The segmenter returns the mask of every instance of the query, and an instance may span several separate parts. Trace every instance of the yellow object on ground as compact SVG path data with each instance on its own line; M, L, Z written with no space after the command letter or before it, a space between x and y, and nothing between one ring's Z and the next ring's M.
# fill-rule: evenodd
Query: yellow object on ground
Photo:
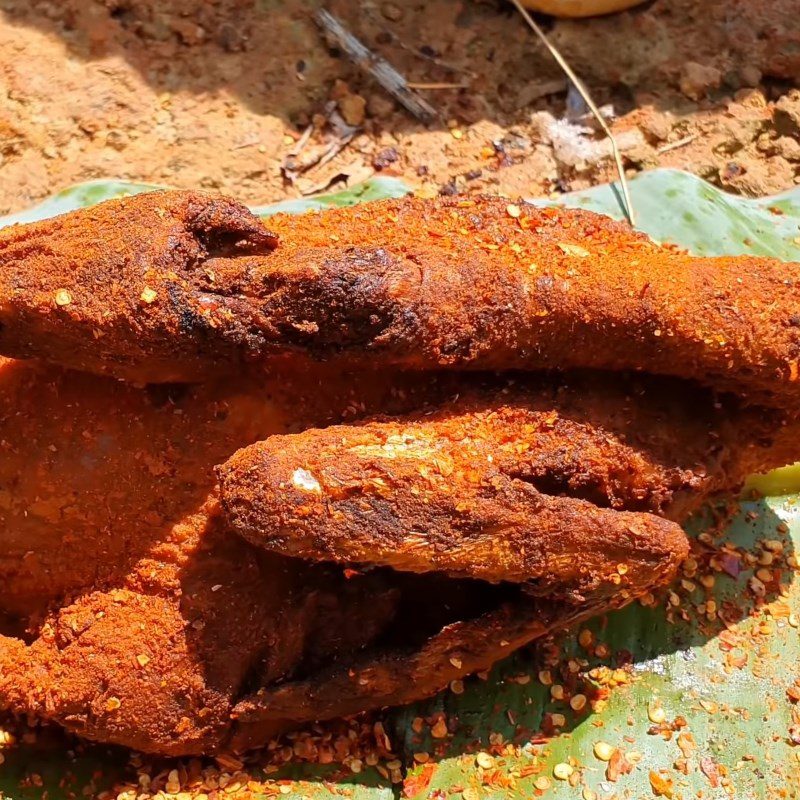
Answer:
M532 10L560 17L584 17L608 14L616 12L642 4L645 0L522 0L522 4Z

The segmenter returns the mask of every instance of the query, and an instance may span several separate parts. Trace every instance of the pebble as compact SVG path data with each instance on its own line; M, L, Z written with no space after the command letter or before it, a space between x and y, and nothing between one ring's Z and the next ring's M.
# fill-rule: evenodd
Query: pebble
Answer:
M338 109L347 124L354 127L359 126L363 123L365 118L366 100L361 96L357 94L346 94L338 100Z
M382 15L387 19L391 21L398 21L402 19L404 15L403 9L393 3L385 3L381 8Z
M682 93L693 100L699 100L706 96L709 91L719 87L722 81L722 73L716 68L690 61L683 66L680 79L680 88Z

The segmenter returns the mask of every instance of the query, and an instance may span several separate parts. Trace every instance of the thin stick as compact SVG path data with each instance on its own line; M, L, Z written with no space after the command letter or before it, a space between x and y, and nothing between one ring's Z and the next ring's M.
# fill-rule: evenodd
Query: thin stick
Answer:
M355 134L355 131L333 142L329 148L314 166L315 170L328 163L346 147L353 138Z
M301 136L289 152L288 156L295 157L300 154L308 142L313 131L314 125L310 123L306 128Z
M627 180L625 175L620 152L615 139L612 133L584 84L572 69L558 50L549 40L543 31L519 0L511 0L528 25L548 50L558 64L575 86L581 95L600 126L610 140L624 200L626 215L631 226L635 225L635 217Z
M384 29L383 32L387 34L396 45L410 54L415 57L433 64L443 69L451 72L464 74L470 78L474 79L478 76L474 71L458 66L434 56L429 55L404 43L394 32Z
M341 21L325 10L320 8L313 17L317 23L339 46L359 68L370 75L388 92L410 112L421 121L425 123L433 122L438 116L436 110L421 97L414 93L409 87L405 79L389 62L373 53L357 38L345 28Z
M676 141L665 145L659 148L656 152L660 155L682 147L689 144L693 141L698 138L698 134L692 134Z
M407 85L410 89L421 90L442 90L467 88L467 84L442 82L436 83L426 83L408 82Z

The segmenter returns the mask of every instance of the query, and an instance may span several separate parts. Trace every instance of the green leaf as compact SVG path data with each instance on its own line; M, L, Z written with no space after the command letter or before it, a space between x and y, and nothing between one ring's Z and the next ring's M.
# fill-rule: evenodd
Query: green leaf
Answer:
M288 213L293 214L304 213L311 210L318 210L337 207L348 207L359 203L385 199L401 197L409 192L408 187L400 179L389 177L377 177L349 189L331 194L322 195L305 199L284 201L276 204L264 206L257 206L252 208L253 212L265 218L277 213Z
M105 180L98 180L72 186L52 196L31 209L6 216L0 218L0 228L10 224L33 222L96 204L103 201L148 192L169 189L170 187L152 184ZM265 218L277 213L297 214L326 208L351 206L359 203L404 196L410 190L400 179L389 177L376 177L351 188L338 192L302 199L284 201L274 204L254 206L251 210L256 214Z
M657 241L675 243L698 255L751 254L770 256L784 260L800 260L800 187L770 198L750 199L727 194L694 175L676 170L659 169L640 174L629 183L638 228ZM546 205L561 205L603 213L618 219L624 219L618 184L610 184L563 196L554 201L533 201Z
M672 782L673 797L754 798L796 795L800 782L799 750L788 737L793 713L785 693L799 672L800 636L785 614L800 615L800 586L785 567L780 576L784 598L773 592L757 603L750 586L754 569L741 560L742 553L760 554L762 540L781 540L785 555L792 555L800 540L800 493L800 466L753 478L749 487L774 497L744 503L738 515L725 526L721 539L736 549L708 590L696 578L680 589L681 608L690 609L689 621L668 622L668 604L646 607L636 603L585 626L610 649L611 656L589 655L577 642L578 631L567 632L560 641L562 659L587 659L578 679L551 668L556 680L576 691L609 693L603 705L574 712L566 701L551 698L551 689L537 679L545 655L542 647L515 654L486 677L466 680L463 694L447 693L392 713L386 723L396 747L409 768L403 794L410 798L476 797L480 798L581 797L585 786L599 797L654 797L649 773L662 771ZM729 196L690 174L657 169L630 182L639 227L657 240L669 241L701 255L751 253L800 260L800 188L775 198L752 200ZM75 756L40 744L5 750L6 762L0 770L0 792L16 800L39 797L45 788L52 800L77 794L90 778L96 791L112 784L126 757L118 751L87 747ZM269 777L295 779L287 798L319 797L345 793L357 800L387 800L397 789L371 768L352 776L339 769L295 765ZM149 185L98 181L68 189L27 212L0 219L0 225L42 218L112 197L160 188ZM345 205L404 194L409 189L395 178L377 178L345 192L254 209L260 216ZM616 188L607 185L560 198L559 203L623 217ZM606 777L607 764L593 754L599 740L619 748L637 763L614 782ZM670 723L682 716L685 726L667 735L653 731L647 708L656 700ZM730 616L738 608L743 618L729 628L696 610L711 599ZM560 734L534 745L528 740L556 713L566 719ZM602 685L619 661L631 662L634 680L611 688ZM433 740L429 724L440 714L458 722L455 735ZM683 756L678 736L692 734L696 746L686 758L686 775L674 766ZM555 777L552 770L557 763L572 763L574 786ZM484 748L493 752L495 769L478 767L474 754ZM698 519L690 526L694 535L708 526L708 519ZM19 780L31 772L41 775L34 782ZM427 753L427 763L414 762L414 754ZM587 674L593 666L604 667L592 680ZM537 781L547 780L547 789L537 789ZM416 718L427 719L420 732ZM63 777L78 776L64 786Z

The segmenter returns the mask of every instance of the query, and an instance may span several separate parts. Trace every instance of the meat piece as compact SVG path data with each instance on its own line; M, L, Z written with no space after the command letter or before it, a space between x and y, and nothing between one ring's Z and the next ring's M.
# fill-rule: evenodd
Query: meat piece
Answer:
M135 388L113 380L27 363L0 363L0 574L0 617L12 617L0 642L0 706L53 721L88 738L172 755L261 746L278 732L306 722L417 699L495 661L546 632L625 602L661 579L685 544L671 525L648 514L684 492L693 501L715 485L730 487L738 478L736 453L761 451L768 427L726 426L734 411L715 408L707 394L643 378L519 378L507 393L502 379L474 391L458 375L288 374L276 382L240 378L191 387ZM478 401L552 416L555 431L574 431L587 445L608 436L608 450L641 465L635 486L647 489L630 516L646 520L642 533L616 549L619 563L631 566L619 583L561 585L562 598L536 596L536 584L457 577L469 571L408 573L387 566L344 575L343 567L270 553L237 537L220 519L213 468L239 448L273 435L318 436L302 431L354 413L418 411L419 419L443 420L448 413L434 410L457 393L465 425L492 424ZM606 485L630 500L629 478L603 467L589 449L585 466L568 447L562 463L572 465L569 491L598 505ZM543 430L543 462L527 459L531 476L543 474L553 454ZM649 530L673 536L665 542L643 541ZM615 501L602 511L614 515Z
M235 203L192 194L162 193L115 201L53 220L0 232L0 351L16 356L33 356L140 381L196 380L252 362L271 367L285 359L331 359L342 365L488 369L592 368L641 370L691 379L757 402L783 406L799 399L800 266L757 257L698 258L663 249L621 224L587 212L512 206L499 199L395 200L299 217L270 219L276 241Z
M282 245L239 205L193 193L146 195L0 234L0 350L139 380L205 379L204 386L141 387L31 363L0 362L0 634L0 707L54 721L88 738L174 755L256 747L295 724L421 698L554 629L623 604L669 578L687 547L676 522L712 492L736 487L748 468L778 464L795 451L797 422L683 382L614 374L489 379L414 372L383 374L362 367L624 367L674 373L791 409L794 372L775 374L793 352L793 327L779 328L792 299L771 261L722 260L719 267L659 250L645 240L593 215L522 209L518 217L498 201L387 204L363 211L275 221ZM415 415L319 430L320 426L378 413ZM212 466L246 446L220 473L227 520L221 514ZM754 283L746 297L730 270L741 267ZM647 282L663 269L665 288ZM241 371L250 361L271 370Z
M368 660L275 687L265 686L236 705L235 743L280 719L297 721L299 714L349 714L379 702L390 704L410 701L459 676L450 657L457 646L456 665L476 670L501 654L490 645L502 637L512 649L533 638L555 618L574 621L585 614L586 604L622 606L644 589L666 583L688 551L685 535L673 520L681 520L714 492L736 490L750 469L775 466L796 450L797 423L785 425L781 415L714 402L708 394L673 381L597 376L571 376L564 384L526 379L507 389L501 383L463 390L455 400L401 419L383 419L272 438L243 449L219 469L222 505L230 526L249 541L280 554L352 566L380 564L412 576L468 576L502 588L517 583L524 599L478 618L449 625L418 650L400 657L371 653ZM443 587L431 597L449 596Z
M206 262L216 256L233 261L245 254L269 254L278 240L243 206L231 200L193 192L155 192L112 201L44 221L0 229L0 353L17 358L43 357L49 361L82 370L144 380L170 381L186 375L201 376L209 363L236 356L238 345L226 355L219 349L224 340L209 335L211 323L205 311L213 301L213 287L200 296L197 290L211 280Z
M218 470L223 508L232 527L250 541L290 556L344 563L378 564L409 572L437 572L489 581L530 582L538 595L561 598L599 592L612 596L626 589L627 579L620 576L618 565L635 570L639 586L666 582L689 551L679 525L638 509L660 511L675 491L702 490L706 484L691 471L661 464L599 427L559 416L557 408L532 409L524 391L516 391L498 401L489 396L469 396L444 405L428 416L311 430L298 435L276 436L238 452Z
M711 396L675 381L582 375L559 385L559 379L520 378L510 388L502 382L467 388L450 401L407 417L309 430L290 436L275 436L239 451L218 469L222 505L231 527L253 543L295 557L343 563L375 563L410 572L434 571L491 581L531 582L537 594L555 597L620 586L618 546L652 570L652 582L672 573L687 551L681 530L660 517L680 521L714 492L736 489L750 470L781 463L788 453L773 442L778 431L785 442L781 415L713 404Z

